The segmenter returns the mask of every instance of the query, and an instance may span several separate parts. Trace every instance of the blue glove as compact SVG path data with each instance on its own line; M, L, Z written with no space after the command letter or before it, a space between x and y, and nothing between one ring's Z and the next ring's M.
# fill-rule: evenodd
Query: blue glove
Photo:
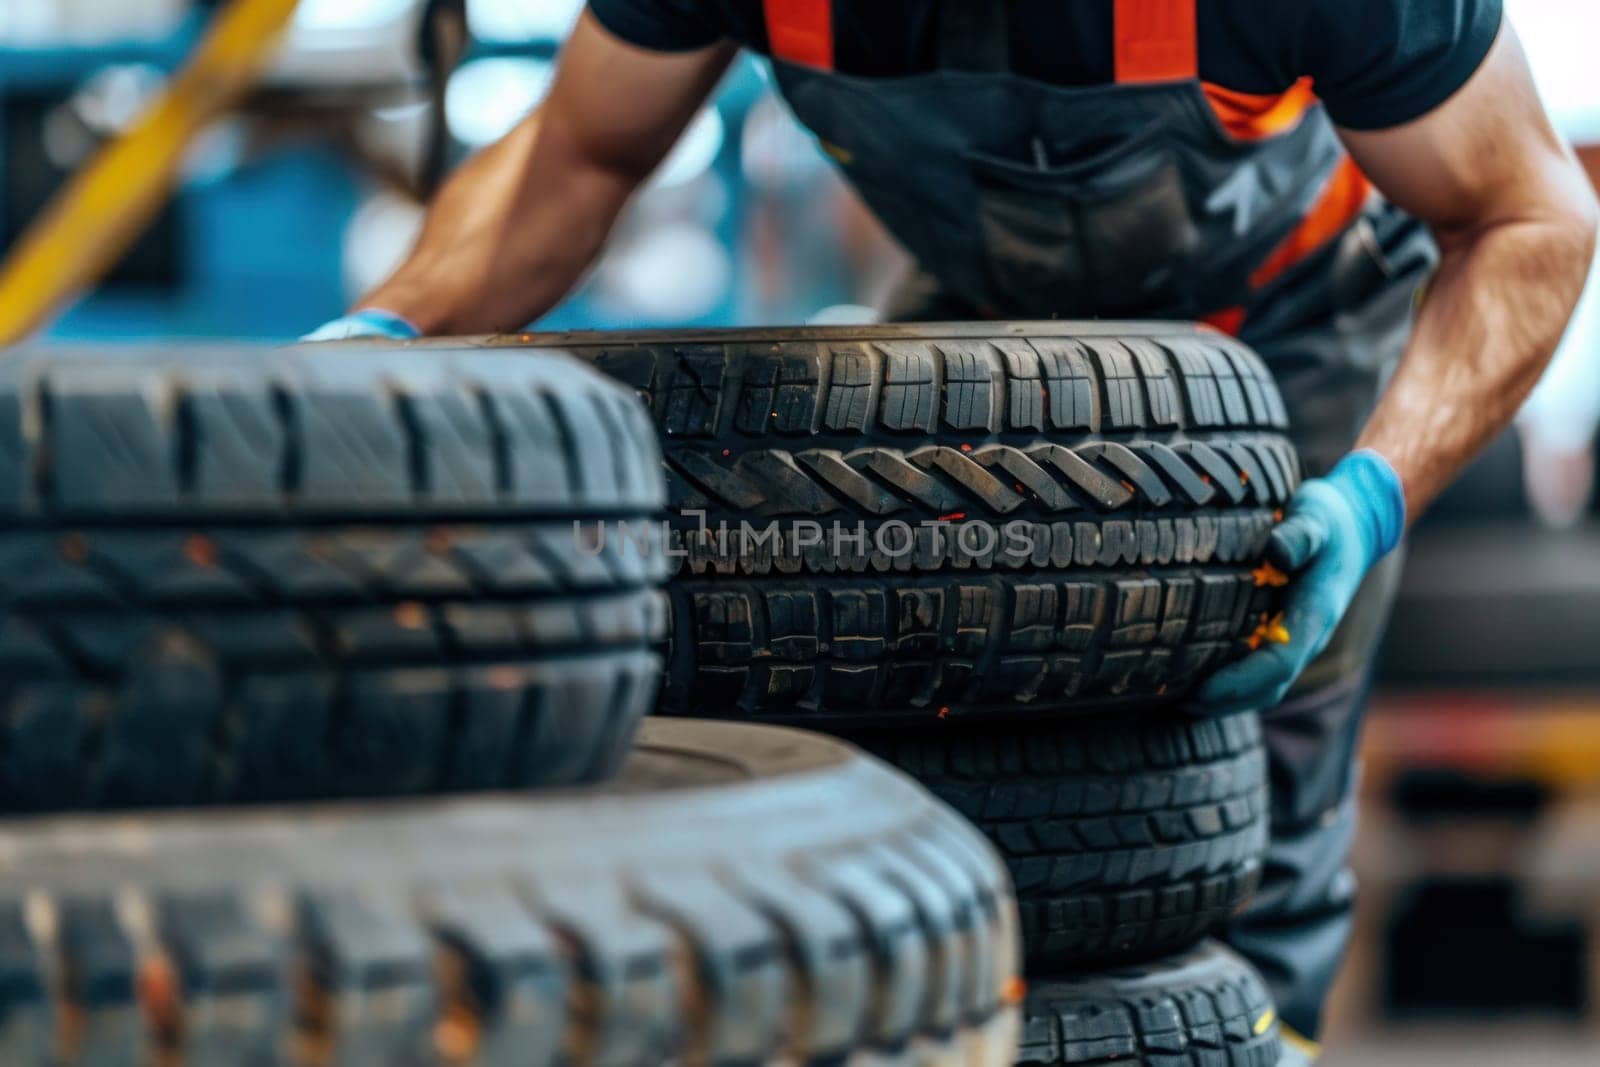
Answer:
M385 338L395 340L412 340L421 336L421 331L406 319L396 314L379 309L363 309L334 320L302 338L303 342L337 341L364 338Z
M1268 561L1293 577L1281 628L1271 627L1265 639L1281 641L1260 647L1242 660L1217 672L1199 689L1198 700L1212 712L1269 708L1278 704L1307 665L1324 650L1370 568L1397 545L1405 526L1405 503L1400 479L1388 462L1376 452L1362 449L1344 458L1326 477L1305 482L1292 498L1285 520L1273 531L1268 548Z

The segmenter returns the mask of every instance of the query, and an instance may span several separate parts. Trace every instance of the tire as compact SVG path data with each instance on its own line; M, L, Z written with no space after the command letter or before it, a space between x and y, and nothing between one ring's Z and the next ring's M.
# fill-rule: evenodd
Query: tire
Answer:
M9 1066L123 1062L144 1046L191 1065L289 1063L344 1067L432 1062L527 1066L579 1062L616 1067L705 1064L822 1063L874 1051L897 1063L1007 1065L1016 1046L1016 933L1003 869L982 838L906 778L830 739L771 727L665 720L645 724L639 749L614 783L578 792L123 817L69 816L0 824L0 958L5 968L0 1060ZM53 1021L61 1059L48 1057Z
M586 556L572 532L574 516L656 516L664 500L655 435L633 397L569 359L517 360L491 354L414 352L367 344L290 349L74 350L9 354L0 375L0 810L12 811L390 794L596 780L615 769L658 686L664 561L618 550Z
M1280 1026L1270 997L1259 975L1242 959L1212 941L1179 956L1145 965L1071 980L1034 981L1028 990L1020 1064L1041 1067L1139 1064L1145 1067L1276 1067L1283 1053Z
M1152 717L1132 723L1115 719L1058 726L958 727L917 735L857 736L864 746L918 779L982 830L1004 854L1018 897L1024 949L1030 969L1076 968L1152 958L1187 948L1225 923L1247 902L1259 883L1269 828L1267 769L1258 716L1248 713L1204 720Z
M673 642L664 711L818 725L885 723L913 716L1085 711L1180 700L1277 610L1278 594L1253 573L1272 525L1300 479L1282 402L1265 364L1240 342L1189 325L968 324L743 331L523 335L515 343L570 351L640 391L661 430L682 558L672 597ZM797 518L841 523L843 537L800 530Z

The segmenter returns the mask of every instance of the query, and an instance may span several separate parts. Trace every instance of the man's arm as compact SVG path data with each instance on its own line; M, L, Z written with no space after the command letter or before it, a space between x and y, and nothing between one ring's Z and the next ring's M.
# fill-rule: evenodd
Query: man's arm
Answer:
M489 332L518 329L547 311L570 291L597 255L626 201L659 163L725 71L736 49L725 43L689 52L659 54L617 40L586 11L564 48L555 84L539 109L508 136L470 160L445 185L430 210L418 244L399 271L356 304L358 309L380 309L403 318L425 334Z
M1375 132L1342 131L1360 165L1388 197L1432 225L1444 256L1423 304L1410 345L1355 450L1326 476L1303 484L1269 542L1268 559L1293 575L1281 627L1263 628L1271 643L1212 676L1199 692L1201 703L1216 711L1278 705L1305 667L1326 648L1369 568L1396 545L1408 521L1418 516L1486 443L1508 425L1549 361L1581 294L1595 247L1597 207L1584 173L1554 132L1537 96L1519 42L1508 23L1483 64L1465 87L1432 113L1402 126Z
M1520 43L1508 22L1483 66L1464 89L1431 115L1393 130L1342 133L1358 163L1389 199L1432 226L1444 256L1420 311L1411 344L1357 445L1384 456L1402 480L1408 516L1414 520L1511 419L1546 368L1581 294L1593 256L1597 218L1594 193L1575 157L1555 132L1537 96Z

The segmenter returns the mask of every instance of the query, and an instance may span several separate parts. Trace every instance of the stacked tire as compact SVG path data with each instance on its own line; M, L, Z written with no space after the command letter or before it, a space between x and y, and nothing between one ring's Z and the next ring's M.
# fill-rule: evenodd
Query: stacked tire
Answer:
M664 503L660 453L649 420L628 392L571 359L442 347L357 344L272 352L230 350L9 353L0 375L0 1061L8 1064L606 1064L826 1062L1006 1063L1017 1039L1016 914L1004 868L989 843L922 787L836 741L776 727L672 719L637 726L657 699L668 613L662 552L584 543L573 527L609 522L647 530Z
M1301 476L1271 373L1247 347L1211 331L1182 326L1051 323L537 336L516 342L576 354L636 390L653 413L664 447L675 567L663 712L809 726L845 736L913 774L985 832L1004 855L1018 895L1030 984L1025 1062L1271 1065L1279 1056L1278 1025L1258 975L1207 937L1243 906L1258 883L1267 832L1267 778L1259 724L1253 714L1204 719L1183 706L1200 678L1259 642L1279 608L1281 577L1262 564L1265 541Z

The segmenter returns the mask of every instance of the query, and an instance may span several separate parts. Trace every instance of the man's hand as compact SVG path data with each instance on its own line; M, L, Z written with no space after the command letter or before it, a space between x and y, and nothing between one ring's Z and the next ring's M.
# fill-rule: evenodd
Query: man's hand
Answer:
M1271 563L1293 576L1283 622L1288 641L1258 648L1243 660L1218 672L1202 687L1198 698L1210 710L1218 712L1269 708L1279 703L1306 666L1325 648L1370 568L1396 546L1405 527L1405 501L1400 480L1388 462L1374 451L1362 450L1345 457L1326 477L1305 482L1293 497L1285 520L1273 531L1267 555Z
M303 342L339 341L363 338L380 338L396 340L411 340L421 336L418 328L406 319L393 313L374 308L367 308L349 314L328 323L302 338Z

